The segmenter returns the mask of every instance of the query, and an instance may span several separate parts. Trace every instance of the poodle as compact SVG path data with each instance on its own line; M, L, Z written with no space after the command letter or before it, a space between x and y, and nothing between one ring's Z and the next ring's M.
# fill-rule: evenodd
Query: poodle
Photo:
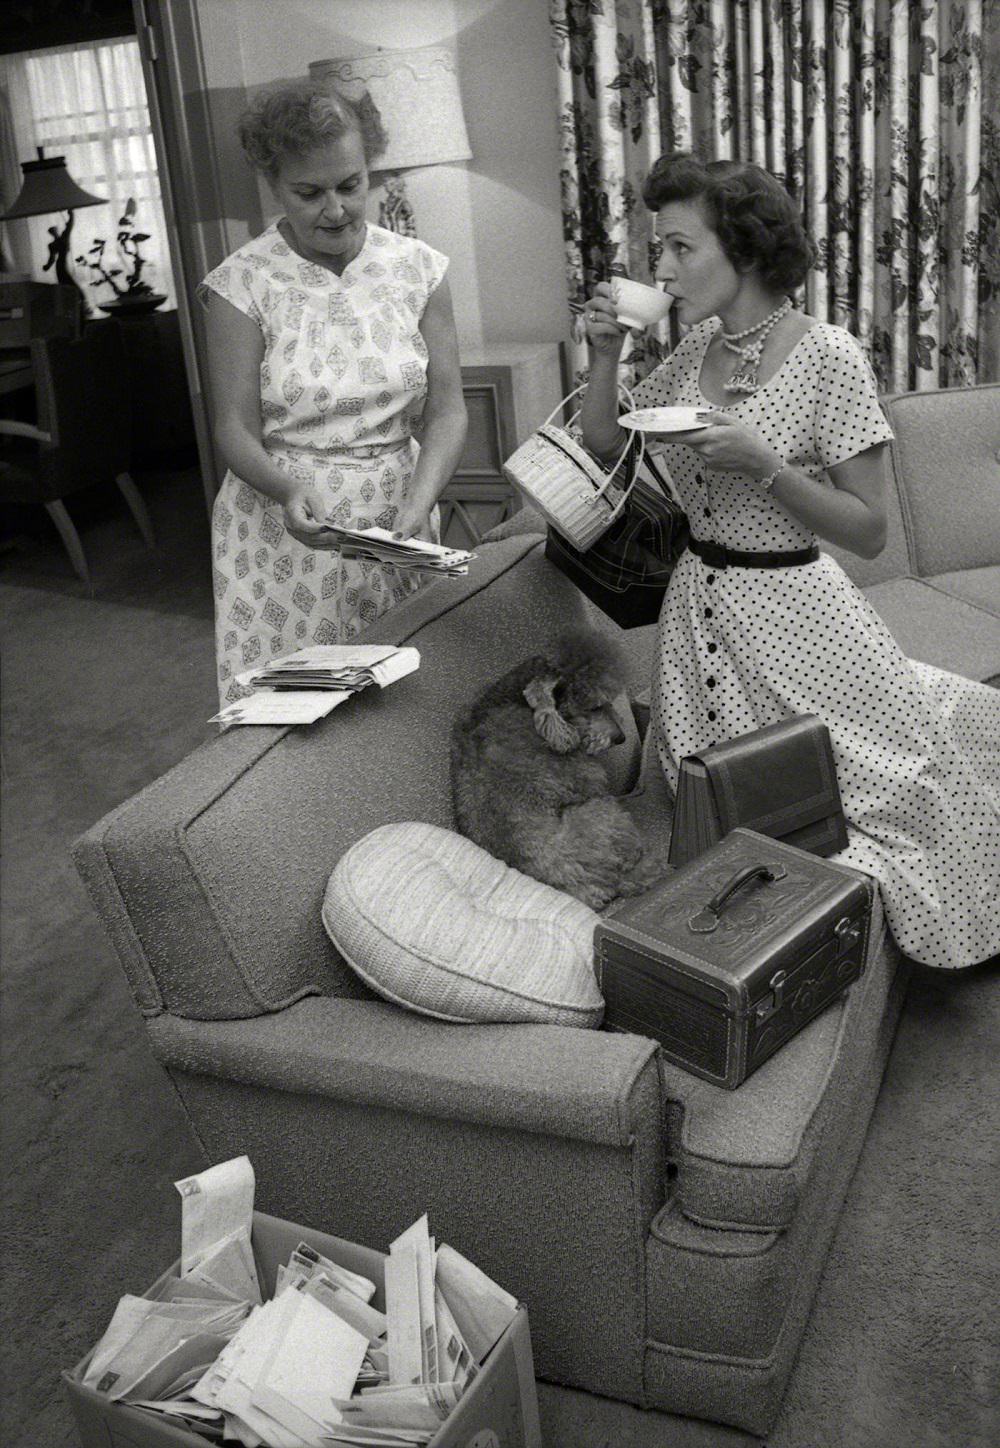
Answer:
M633 820L609 790L607 773L599 756L625 737L610 705L625 687L627 668L623 651L601 635L581 628L560 638L547 656L535 656L518 665L484 691L456 721L452 731L451 780L457 830L511 866L578 898L597 911L618 897L641 893L663 873L663 863L644 858L643 840Z

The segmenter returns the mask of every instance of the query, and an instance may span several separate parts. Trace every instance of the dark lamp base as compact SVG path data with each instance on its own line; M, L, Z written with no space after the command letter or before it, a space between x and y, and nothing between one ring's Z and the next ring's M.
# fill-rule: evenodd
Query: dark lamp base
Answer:
M134 297L125 296L117 298L110 302L98 304L100 311L110 315L140 315L149 313L155 310L167 300L165 294L151 293L145 293Z

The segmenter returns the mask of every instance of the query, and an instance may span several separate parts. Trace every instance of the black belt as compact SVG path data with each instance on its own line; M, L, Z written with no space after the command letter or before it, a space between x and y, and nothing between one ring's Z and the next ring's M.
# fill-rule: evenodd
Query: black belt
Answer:
M820 551L817 545L797 550L782 552L747 552L731 549L711 540L703 540L690 536L687 548L705 563L717 569L724 569L728 566L754 568L776 568L798 566L814 562L819 559Z

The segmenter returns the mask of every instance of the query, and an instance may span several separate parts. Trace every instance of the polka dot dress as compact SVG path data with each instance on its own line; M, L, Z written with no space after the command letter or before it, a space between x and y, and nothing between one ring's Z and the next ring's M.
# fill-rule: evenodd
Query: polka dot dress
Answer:
M798 714L815 713L830 729L850 843L836 858L878 878L890 927L901 949L913 959L937 968L962 968L1000 953L1000 691L913 661L904 656L876 612L833 559L824 554L813 564L779 569L718 568L686 552L674 572L661 613L653 694L654 737L661 764L673 788L682 756ZM725 409L765 437L792 465L829 484L825 469L893 436L877 402L874 380L859 347L843 329L818 322L803 336L768 384ZM667 443L661 456L696 536L745 551L792 551L817 541L747 474L708 471L693 449ZM636 406L708 404L698 385L702 363L716 320L693 327L669 359L635 390Z

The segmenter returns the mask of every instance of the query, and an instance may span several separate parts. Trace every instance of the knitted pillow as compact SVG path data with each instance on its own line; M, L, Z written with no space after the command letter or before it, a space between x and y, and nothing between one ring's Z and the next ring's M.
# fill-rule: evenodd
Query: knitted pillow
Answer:
M464 837L433 825L415 822L385 825L372 831L345 852L332 874L324 898L322 919L331 941L350 966L379 995L422 1014L453 1022L525 1022L592 1027L600 1023L604 1008L593 970L593 931L599 917L590 908L566 894L510 868Z

